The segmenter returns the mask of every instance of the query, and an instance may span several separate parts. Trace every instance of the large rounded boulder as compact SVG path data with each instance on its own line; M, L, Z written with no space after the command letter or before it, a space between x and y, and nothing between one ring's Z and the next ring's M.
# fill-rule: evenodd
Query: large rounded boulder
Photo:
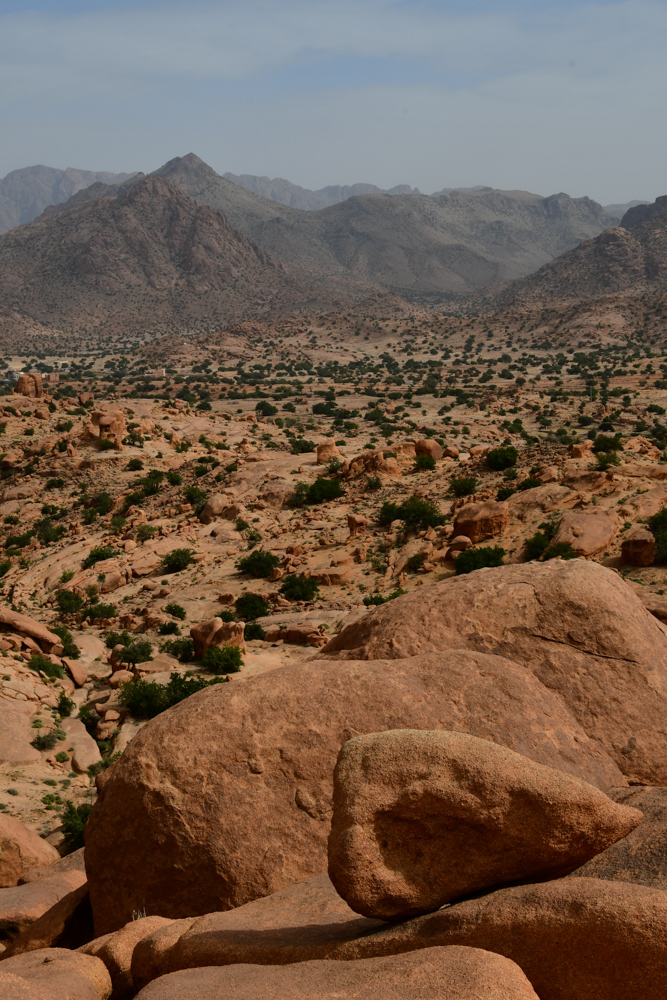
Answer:
M617 574L595 563L579 560L555 560L484 569L447 580L391 601L343 629L319 654L322 658L378 659L411 657L421 653L464 648L500 654L527 666L544 685L559 696L587 734L612 756L624 774L633 782L667 786L667 630L646 609L637 595Z
M111 770L86 830L85 858L97 936L121 928L137 909L167 917L191 916L234 907L274 892L291 883L327 869L327 839L332 812L333 772L341 745L356 735L392 729L454 730L496 742L534 761L577 776L601 788L623 785L625 780L609 756L588 738L560 701L526 668L501 657L463 650L369 662L314 661L279 669L238 684L219 685L197 693L144 726Z

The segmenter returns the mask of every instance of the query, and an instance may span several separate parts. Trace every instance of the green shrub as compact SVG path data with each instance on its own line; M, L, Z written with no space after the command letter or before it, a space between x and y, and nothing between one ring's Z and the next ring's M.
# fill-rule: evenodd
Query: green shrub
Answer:
M52 478L47 481L44 488L48 490L53 489L60 489L64 487L65 483L63 479L59 478Z
M662 564L667 562L667 507L663 507L660 511L648 520L648 526L655 539L655 564Z
M54 749L57 743L57 738L54 732L51 732L43 734L37 734L30 744L38 751L44 751Z
M80 655L80 651L73 638L72 634L65 626L59 625L50 626L50 630L59 637L63 645L63 651L61 655L70 659L79 659Z
M97 775L106 770L122 756L122 751L109 755L89 766L87 771L88 775L93 780Z
M142 544L155 536L158 530L153 526L146 523L141 523L137 529L137 540Z
M112 533L117 535L120 534L125 527L127 523L127 519L121 515L117 514L112 516L110 524L110 529Z
M517 491L512 487L506 486L498 489L496 499L501 502L505 501Z
M65 763L70 759L68 753L64 751L59 751L55 756L55 760L60 763Z
M402 520L401 511L401 507L395 503L390 501L385 501L380 510L378 516L378 521L380 525L388 525L397 520Z
M61 614L74 614L80 611L83 606L83 598L74 592L69 590L60 590L56 595L56 603Z
M570 559L577 558L577 554L573 549L570 543L564 542L553 543L548 546L544 553L544 560L548 560L554 558L559 557L566 560Z
M456 574L465 574L486 567L495 567L503 565L503 558L505 554L505 550L499 546L490 547L471 548L461 552L456 560Z
M189 637L185 637L166 641L161 648L161 650L173 656L183 662L191 662L196 660L193 640Z
M379 523L383 525L389 524L395 520L402 520L408 527L420 529L439 526L446 522L446 518L435 505L417 496L412 496L399 505L388 501L383 504L378 517Z
M275 416L278 412L277 407L274 406L266 400L260 400L255 407L256 412L261 416Z
M120 690L120 700L134 718L152 718L195 693L220 682L219 678L209 681L202 678L193 676L190 671L183 675L173 672L167 685L163 685L136 678L123 685Z
M309 487L307 493L307 503L310 505L316 505L342 497L344 493L340 480L336 479L327 479L319 476Z
M238 598L235 603L236 611L240 619L247 620L252 620L269 614L270 610L270 606L262 595L254 593L245 593Z
M303 601L308 602L313 601L319 592L319 584L311 577L307 577L301 574L289 574L285 579L280 589L287 599L291 601Z
M309 485L304 482L298 482L293 493L288 497L288 506L295 508L300 508L306 506L308 502L308 497Z
M381 479L379 475L373 475L371 476L367 476L366 481L366 489L370 491L374 491L379 489L382 487L382 483Z
M243 665L243 661L240 647L231 645L228 645L221 648L217 647L212 647L206 650L202 659L202 665L209 671L220 675L238 672Z
M126 465L126 469L133 472L139 471L143 470L144 466L143 461L139 458L131 458Z
M600 452L604 453L615 452L622 449L622 435L619 433L613 436L598 433L593 442L593 451L596 453Z
M516 489L519 491L524 491L530 489L536 488L542 485L542 483L540 479L534 476L530 476L517 484Z
M519 455L518 450L512 446L506 446L493 449L487 454L486 459L488 467L495 471L501 471L515 466Z
M205 504L209 494L195 485L187 486L183 491L183 495L186 501L191 504L195 512L199 513Z
M63 525L54 526L50 518L44 518L36 523L36 528L37 536L44 545L49 545L57 541L66 534L68 529Z
M415 463L415 468L422 470L433 471L436 467L436 461L432 456L424 454L420 454L416 456Z
M158 633L161 635L180 635L180 628L177 623L172 621L173 622L165 622L161 624L158 629Z
M220 617L223 622L237 621L237 615L233 612L229 610L223 610L218 612L218 617Z
M460 498L474 494L478 484L478 480L474 477L462 477L458 478L453 478L450 482L450 491L455 497Z
M177 472L172 470L166 473L166 478L169 484L173 486L177 486L182 484L182 476Z
M244 636L247 641L256 640L263 640L265 637L265 631L257 621L251 620L246 625L244 633Z
M550 544L550 538L544 533L539 531L525 540L525 548L528 560L533 560L540 559Z
M152 644L147 640L135 640L126 646L118 659L122 663L128 663L135 664L149 661L152 657Z
M364 598L363 601L364 605L368 607L375 606L379 606L398 597L403 595L406 592L400 587L385 597L379 594L375 594Z
M48 657L41 653L33 653L28 663L29 667L36 672L43 672L47 677L54 678L65 678L65 673L63 667L58 664L53 663Z
M90 568L100 561L112 558L118 554L118 551L109 546L96 546L91 549L89 554L83 562L83 568L86 569Z
M180 620L185 620L186 616L186 612L183 607L175 603L170 603L164 607L164 611L168 614Z
M85 803L75 807L71 800L66 800L65 809L61 815L62 832L64 836L63 855L67 855L84 847L83 831L92 810L92 805Z
M291 452L296 455L306 453L314 452L316 449L316 444L312 441L300 437L298 438L294 438L291 443Z
M92 624L93 622L114 618L116 613L115 605L100 603L90 605L86 611L86 615Z
M132 641L132 636L126 631L119 633L113 630L106 633L105 638L105 644L108 649L112 649L118 645L128 646Z
M58 699L57 708L59 715L63 718L71 716L75 706L75 702L71 699L67 697L66 693L62 691Z
M5 546L7 549L14 548L20 549L28 545L34 536L35 532L33 529L20 535L12 535L8 536L5 542Z
M620 465L620 459L615 451L603 452L599 451L594 453L597 461L597 468L601 471L606 471L611 467Z
M3 559L5 560L0 560L0 578L4 577L11 567L11 560L7 559Z
M265 550L258 549L252 551L248 555L241 558L237 563L237 568L240 573L251 576L258 579L262 578L266 579L270 576L273 569L279 565L280 561L279 557Z
M413 573L417 572L421 567L425 557L423 553L416 553L408 558L407 565L408 571Z
M164 555L162 559L162 568L165 573L175 573L183 570L193 563L193 550L189 548L177 548Z

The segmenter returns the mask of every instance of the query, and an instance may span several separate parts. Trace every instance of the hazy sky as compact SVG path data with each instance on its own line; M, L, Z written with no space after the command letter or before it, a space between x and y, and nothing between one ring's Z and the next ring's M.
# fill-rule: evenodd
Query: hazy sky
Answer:
M108 170L152 170L172 157L194 151L218 171L281 176L308 187L364 181L387 187L406 182L428 193L449 186L487 185L590 196L607 203L667 194L667 0L632 0L584 4L567 0L402 0L212 0L208 2L170 3L159 0L0 0L0 175L34 163Z

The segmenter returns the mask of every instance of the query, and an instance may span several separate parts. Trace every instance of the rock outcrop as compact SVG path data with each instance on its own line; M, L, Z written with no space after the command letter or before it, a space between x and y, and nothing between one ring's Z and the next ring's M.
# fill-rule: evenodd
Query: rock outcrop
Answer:
M21 877L34 868L48 865L59 860L59 855L55 848L41 838L36 833L14 818L10 816L0 814L0 888L6 888L18 885Z

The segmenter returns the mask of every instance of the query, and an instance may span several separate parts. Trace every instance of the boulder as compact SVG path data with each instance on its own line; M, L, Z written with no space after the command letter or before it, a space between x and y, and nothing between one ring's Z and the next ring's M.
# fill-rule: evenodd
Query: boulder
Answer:
M21 877L33 868L49 865L59 860L59 853L33 831L11 816L0 814L0 888L8 888L17 885Z
M508 499L507 503L511 516L524 521L540 513L546 514L572 506L579 499L579 493L555 482L551 482L527 490L517 491Z
M137 943L145 937L175 922L159 916L152 916L133 920L116 932L93 940L78 948L79 953L95 957L102 961L110 976L113 989L112 1000L121 1000L134 995L134 987L131 971L132 957Z
M16 394L36 398L41 398L45 395L41 373L21 373L12 391Z
M236 621L230 622L223 622L221 618L216 617L191 627L190 634L194 644L196 658L200 659L209 648L216 647L220 648L227 645L239 646L244 652L246 648L244 638L245 623Z
M32 639L37 643L43 652L49 654L62 652L63 647L60 638L43 625L26 615L15 612L6 607L0 607L0 631L9 632L14 632Z
M259 997L302 1000L422 1000L426 996L435 1000L526 1000L538 1000L531 984L518 966L502 956L479 949L452 946L444 948L433 947L416 952L346 962L310 961L278 966L268 965L235 965L222 968L201 968L175 973L150 984L138 995L143 1000L207 1000L225 996L232 1000L255 1000Z
M12 702L4 699L0 702L2 717L2 724L0 728L0 764L8 764L12 765L29 764L41 760L41 753L31 746L31 741L34 737L34 731L31 727L29 717L32 711L26 702Z
M200 522L204 524L210 524L219 517L228 506L230 498L224 494L218 493L208 498L199 516Z
M105 966L98 958L59 948L35 951L5 959L0 964L0 987L3 1000L108 1000L111 993L111 981Z
M563 770L603 788L624 784L619 770L569 716L562 703L525 668L496 656L458 651L384 662L306 662L248 678L243 684L216 685L194 695L148 722L133 738L103 787L86 829L86 862L97 935L121 928L140 899L149 912L176 918L238 906L326 868L326 846L331 816L333 771L340 746L354 735L392 728L446 729L466 732L502 744L537 762Z
M76 871L83 873L81 884L85 881L85 873L84 852L83 847L44 867L39 867L31 869L22 876L19 881L19 885L25 884L45 878L52 878L65 872Z
M22 930L37 920L63 898L83 885L87 879L85 873L75 869L73 870L56 870L52 876L47 876L12 888L0 889L0 939L10 940L18 936Z
M366 517L360 514L350 513L347 517L347 522L349 533L351 537L366 533L365 529L370 522Z
M602 554L608 548L619 525L619 519L614 511L601 509L568 510L562 517L556 533L552 541L553 545L565 543L570 545L577 556L586 557Z
M571 459L579 459L591 456L593 443L589 438L579 443L572 444L570 450Z
M616 805L597 788L570 775L536 763L504 747L464 733L395 730L355 737L342 746L334 774L334 809L328 845L329 873L333 885L354 911L371 918L401 920L437 909L450 900L502 885L550 880L567 874L632 831L643 819L640 811Z
M667 889L667 788L652 786L634 786L609 790L608 794L614 801L640 810L643 815L642 823L623 839L611 846L578 869L572 876L586 876L640 884L663 890Z
M449 579L392 600L345 627L317 655L322 658L378 659L408 657L439 650L465 648L492 651L524 664L548 687L560 697L587 734L609 753L627 777L638 783L667 784L667 759L664 752L667 736L667 634L630 587L617 574L596 563L579 560L552 560L485 569Z
M87 884L85 883L76 889L66 894L36 920L25 928L8 944L5 955L13 955L50 947L75 948L90 940L93 935L92 917Z
M622 559L624 563L636 566L648 566L653 565L655 556L655 538L651 531L642 525L635 525L628 533L623 540L621 546Z
M330 439L322 442L317 445L316 460L316 465L322 465L334 458L342 459L342 456L334 440Z
M10 487L3 492L3 502L13 501L27 499L33 496L39 491L41 484L36 481L26 480L17 485Z
M102 759L97 742L90 736L81 720L77 718L66 718L61 720L61 728L68 734L67 747L72 747L71 761L73 769L80 774L87 773L89 767L97 763Z
M467 946L502 955L519 965L542 1000L663 1000L667 969L667 894L661 890L592 878L566 878L540 884L506 888L451 905L433 913L388 926L355 915L338 896L325 875L319 875L268 897L224 913L212 913L197 920L176 941L157 955L149 937L136 946L132 973L137 986L154 976L183 969L240 963L278 965L321 959L342 961L401 954L436 947Z
M425 455L432 458L436 461L438 461L442 458L443 454L442 448L437 441L430 439L419 439L414 442L415 451L416 455Z
M454 522L454 532L455 536L466 535L474 545L483 540L501 535L509 524L509 509L507 503L490 500L482 503L469 503L457 510Z

